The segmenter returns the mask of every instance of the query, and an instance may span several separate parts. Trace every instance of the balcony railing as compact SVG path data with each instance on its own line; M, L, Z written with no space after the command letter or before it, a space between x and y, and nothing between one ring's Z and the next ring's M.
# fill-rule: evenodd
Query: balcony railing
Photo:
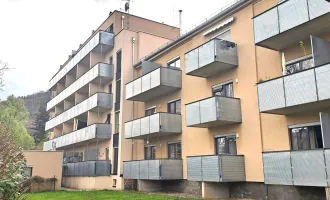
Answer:
M50 80L49 84L49 88L51 88L67 74L74 67L87 55L92 51L95 51L100 53L104 53L114 46L114 34L112 33L107 32L103 31L100 31L90 39L82 48L78 50L77 54L69 61L66 64L62 69L60 69L58 73Z
M234 43L229 41L217 39L214 39L206 43L185 54L185 64L186 74L194 76L202 77L206 78L217 74L237 67L238 65L238 60L237 45Z
M114 72L113 65L102 63L98 63L78 79L56 96L47 103L47 110L51 109L52 108L76 92L80 89L87 85L88 83L93 82L97 83L98 84L103 84L108 82L112 80L114 75L113 72Z
M54 139L48 141L44 143L43 149L44 151L48 151L53 150L80 143L88 141L110 139L111 137L111 124L94 124L79 130L63 135Z
M128 100L145 102L153 99L157 97L162 96L175 91L181 89L182 85L182 75L181 70L169 68L170 67L160 67L156 69L131 82L126 84L126 99Z
M290 46L306 39L311 35L315 35L326 32L330 30L330 25L328 21L330 12L330 3L325 0L286 0L254 18L254 23L255 43L260 46L276 50L282 50Z
M244 156L240 155L215 155L211 156L195 156L187 157L187 179L193 181L217 182L241 182L246 180L245 171L245 165Z
M186 104L186 125L189 127L196 127L207 128L237 123L241 123L242 121L241 110L241 106L240 99L229 97L215 96L195 102Z
M330 58L328 54L330 51L330 42L321 39L313 36L311 37L312 49L312 60L309 62L314 64L311 69L308 65L305 70L299 71L293 70L293 73L283 76L262 82L257 85L258 90L259 106L260 112L286 115L304 111L322 108L326 107L330 105L330 90L329 86L330 82L329 78L330 74Z
M125 138L127 139L131 138L138 139L144 139L148 137L153 137L156 133L160 133L156 136L161 136L173 134L179 134L182 132L182 128L181 115L177 114L165 113L158 113L138 119L130 121L125 123Z
M132 161L128 161L124 162L124 164L123 175L124 179L128 179L151 180L178 180L183 179L183 169L182 160L160 159L156 159L158 160L150 160Z
M100 112L103 112L112 108L112 94L104 93L97 93L92 96L76 105L68 110L46 122L45 129L47 131L63 123L88 111L92 110Z
M265 184L284 185L307 186L313 186L326 187L330 186L330 180L327 174L330 173L330 149L318 149L314 150L294 151L268 152L263 153L263 162L264 170Z
M111 174L111 162L108 160L98 160L96 161L87 161L83 162L69 163L63 164L63 176L66 177L91 177L106 176L110 176Z

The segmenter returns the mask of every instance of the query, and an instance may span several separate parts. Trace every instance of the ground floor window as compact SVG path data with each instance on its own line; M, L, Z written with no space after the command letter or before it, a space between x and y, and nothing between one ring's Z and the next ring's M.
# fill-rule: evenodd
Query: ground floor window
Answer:
M224 137L216 137L215 139L215 143L216 153L217 155L224 154L237 155L236 137L234 136L228 136Z
M152 160L156 159L156 147L154 146L145 146L144 151L144 159L147 160Z
M323 144L321 126L319 125L315 125L313 126L305 126L301 127L291 128L289 130L291 145L291 149L294 150L305 150L323 148Z
M177 142L179 143L169 143L168 146L168 158L171 159L181 159L182 157L181 142Z
M32 169L34 168L30 167L26 167L22 170L24 170L23 173L24 176L27 177L32 177Z

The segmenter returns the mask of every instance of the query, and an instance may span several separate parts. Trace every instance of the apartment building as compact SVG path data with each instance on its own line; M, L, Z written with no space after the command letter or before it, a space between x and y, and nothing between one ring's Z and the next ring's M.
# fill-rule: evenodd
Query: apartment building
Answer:
M174 191L192 193L208 198L226 198L231 197L259 199L323 199L328 198L330 154L327 149L330 144L329 86L330 68L330 2L325 0L241 0L236 2L186 34L149 55L134 65L134 77L125 83L125 96L127 108L131 114L123 118L125 124L124 131L126 140L131 142L131 158L124 157L123 174L126 184L136 184L140 191Z
M118 11L110 12L108 17L77 50L73 51L66 62L62 65L57 73L51 78L49 88L52 94L52 98L47 105L47 110L52 118L46 123L46 129L49 133L49 141L44 143L44 151L59 150L64 150L62 187L82 189L105 189L122 190L125 182L121 176L123 157L131 152L125 148L126 142L122 133L124 125L123 120L129 112L125 112L125 103L123 97L124 89L122 85L133 77L133 64L151 51L178 37L179 29L174 27Z

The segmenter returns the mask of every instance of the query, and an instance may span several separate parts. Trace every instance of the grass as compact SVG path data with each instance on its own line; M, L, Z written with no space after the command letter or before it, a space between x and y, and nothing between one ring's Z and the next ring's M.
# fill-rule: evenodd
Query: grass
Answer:
M133 200L152 200L178 200L182 199L187 200L193 200L192 198L188 199L189 198L182 198L164 195L158 194L141 193L137 192L129 191L59 191L55 192L46 192L27 194L23 195L23 197L27 197L27 200L67 200L65 199L72 200L112 200L110 199L117 200L128 200L126 199Z

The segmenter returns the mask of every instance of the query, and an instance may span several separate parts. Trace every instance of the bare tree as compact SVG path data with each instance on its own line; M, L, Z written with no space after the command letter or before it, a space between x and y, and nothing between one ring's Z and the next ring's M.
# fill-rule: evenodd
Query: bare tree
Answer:
M2 89L4 86L5 85L4 80L4 76L5 72L9 70L9 68L8 63L7 63L0 59L0 89L2 92Z

